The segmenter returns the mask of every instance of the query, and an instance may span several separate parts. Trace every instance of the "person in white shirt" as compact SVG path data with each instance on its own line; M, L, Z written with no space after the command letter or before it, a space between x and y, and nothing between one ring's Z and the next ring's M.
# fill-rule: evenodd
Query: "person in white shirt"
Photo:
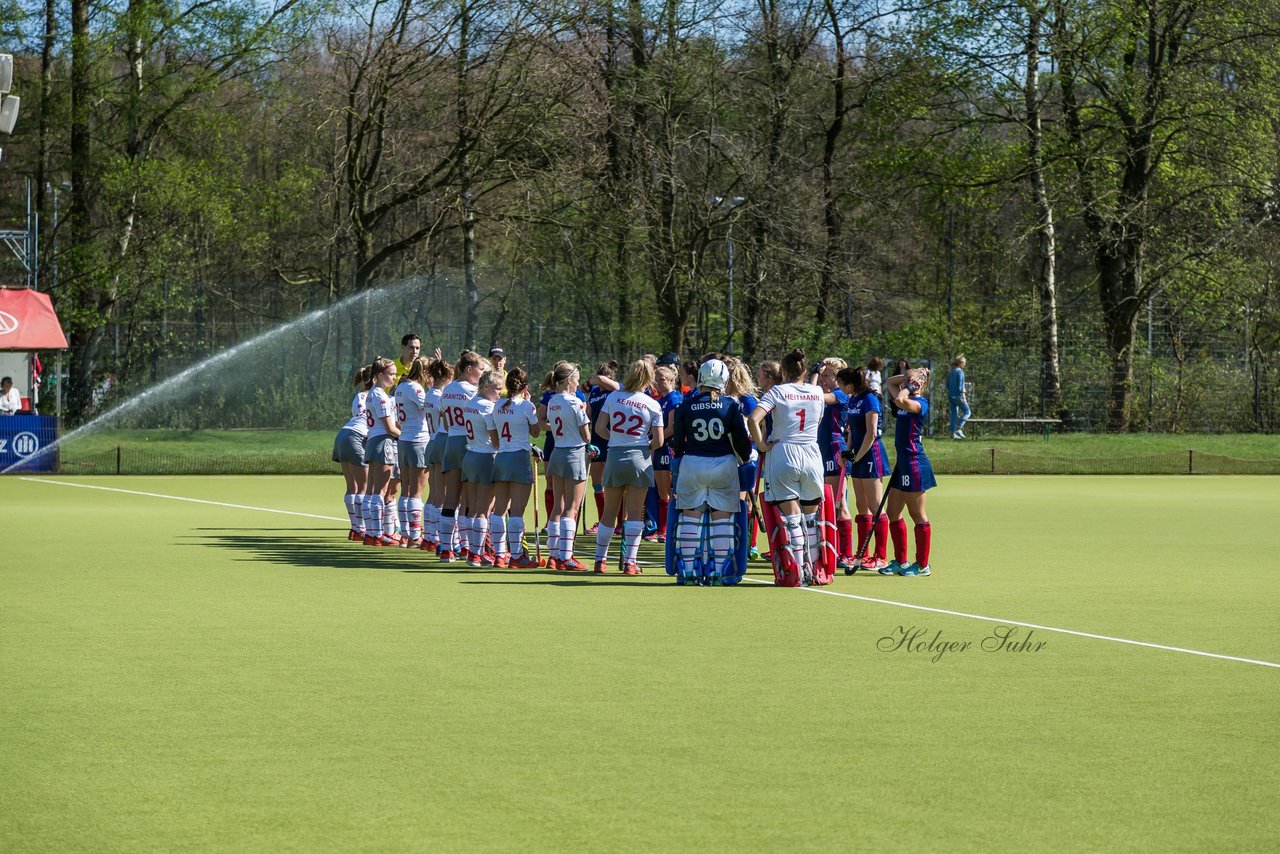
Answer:
M0 380L0 415L14 415L21 410L21 395L13 385L12 377L7 376Z
M492 413L499 395L500 373L493 369L484 373L479 381L477 395L463 407L467 440L467 450L463 460L464 502L470 518L470 538L468 566L494 566L494 558L488 553L487 544L494 495L493 482L494 457L497 451L497 444L491 441L489 428Z
M490 518L490 536L495 554L494 565L498 567L533 568L542 565L527 553L523 543L525 528L523 514L529 500L533 482L532 442L541 432L536 406L530 400L527 371L515 366L505 377L506 397L498 402L487 419L490 440L498 447L493 466L494 502Z
M660 405L646 391L654 383L654 367L642 358L630 366L622 388L609 394L594 425L596 434L608 437L609 454L603 471L604 503L596 538L595 573L607 571L607 554L615 529L619 512L625 499L627 520L623 527L624 553L620 568L626 575L638 575L641 571L637 560L639 545L644 529L644 505L648 490L655 483L652 454L664 441L663 416Z
M408 371L397 386L394 395L401 434L398 440L398 460L401 473L402 491L398 504L403 529L409 537L402 545L412 548L420 548L423 531L423 494L428 472L426 453L430 436L426 421L427 384L431 382L427 372L431 361L425 358L414 358L410 363Z
M802 381L806 371L806 358L803 350L795 349L782 359L781 368L784 382L769 389L763 396L748 422L752 437L765 453L763 475L765 500L774 504L782 515L787 537L787 549L797 566L811 566L819 558L820 536L817 521L817 508L824 494L823 463L817 440L818 425L824 409L826 394L821 387ZM772 414L772 430L768 439L762 434L761 425L767 414Z
M429 469L427 502L424 506L424 527L423 542L420 548L425 551L435 551L439 548L441 511L444 501L445 487L441 468L448 436L448 422L442 401L442 391L453 379L454 367L441 357L432 362L428 372L433 384L424 406L432 436L428 443L426 461Z
M547 462L547 475L551 485L553 500L548 526L548 542L551 555L549 565L556 570L585 571L586 567L572 556L579 509L585 496L585 483L588 473L587 450L590 438L589 417L586 404L575 395L581 373L577 365L562 361L557 364L543 382L554 395L547 401L545 420L542 425L554 436L555 448Z
M396 439L400 432L392 399L388 392L395 380L396 370L394 361L378 356L370 366L373 382L373 386L366 397L366 423L369 428L365 446L365 461L369 468L364 509L366 533L363 541L365 545L396 545L397 541L384 533L387 492L397 457Z
M371 366L363 366L356 374L353 386L359 389L353 398L351 406L352 416L335 437L332 459L341 465L346 485L344 501L351 526L348 539L362 541L365 533L363 506L367 479L367 465L364 460L364 453L368 426L366 422L365 407L366 396L372 384Z
M457 548L454 539L456 535L461 535L461 548L465 549L469 539L469 520L464 506L461 518L457 512L462 504L462 464L467 448L466 422L463 408L475 395L478 389L476 384L488 366L475 352L467 350L462 353L454 369L455 379L443 388L440 406L447 424L447 435L441 465L445 488L441 513L442 517L440 526L441 546L439 554L441 562L454 562Z

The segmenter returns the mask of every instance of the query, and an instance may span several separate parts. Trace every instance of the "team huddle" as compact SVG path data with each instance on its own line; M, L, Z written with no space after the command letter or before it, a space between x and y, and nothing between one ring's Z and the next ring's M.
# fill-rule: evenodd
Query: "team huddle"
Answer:
M525 369L505 369L505 353L496 347L486 358L468 349L451 365L439 351L423 358L419 336L405 335L400 360L379 357L356 374L351 418L337 434L332 458L343 466L351 539L372 546L396 546L433 552L444 564L464 559L472 567L550 568L563 571L607 573L614 539L620 539L616 568L629 576L643 573L638 557L641 540L666 543L666 569L680 584L731 585L742 579L750 556L770 559L777 583L792 586L829 583L837 569L913 577L929 575L931 532L924 501L935 480L922 441L928 410L928 370L899 362L899 372L882 383L879 359L859 368L832 357L810 366L802 349L760 364L754 375L741 360L715 352L683 363L675 353L640 358L624 369L610 361L584 379L578 366L561 360L543 377L536 401ZM581 533L595 538L594 558L581 561L575 552L590 482L599 522ZM886 403L895 420L896 461L892 471L881 437ZM526 532L524 515L541 474L546 478L541 506L534 500L534 531ZM915 560L908 563L905 509L915 524ZM761 527L766 533L766 549L756 548ZM847 493L852 481L852 514Z

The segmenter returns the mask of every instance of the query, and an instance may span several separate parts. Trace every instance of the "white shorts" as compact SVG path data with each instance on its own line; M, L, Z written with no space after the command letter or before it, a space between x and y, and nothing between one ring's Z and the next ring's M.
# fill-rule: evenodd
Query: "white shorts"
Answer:
M762 476L765 500L771 502L797 500L803 503L815 503L821 500L824 493L824 468L820 450L816 444L780 444L774 446L765 456Z
M685 456L680 459L676 490L676 507L681 510L697 510L705 505L716 511L736 513L740 507L738 465L734 456L707 457L695 456Z

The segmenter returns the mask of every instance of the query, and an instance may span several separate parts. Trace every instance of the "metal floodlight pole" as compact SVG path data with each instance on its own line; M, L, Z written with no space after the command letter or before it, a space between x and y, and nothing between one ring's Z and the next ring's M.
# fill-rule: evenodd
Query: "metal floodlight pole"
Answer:
M734 254L733 229L737 208L747 201L744 197L735 196L731 197L713 196L708 199L709 204L716 208L729 211L726 236L727 286L726 341L725 349L726 353L732 353L735 332L734 319Z

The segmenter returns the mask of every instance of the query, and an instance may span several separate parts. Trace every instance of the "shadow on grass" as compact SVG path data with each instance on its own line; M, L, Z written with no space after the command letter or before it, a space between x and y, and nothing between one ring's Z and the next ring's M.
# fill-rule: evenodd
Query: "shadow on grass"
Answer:
M471 576L473 580L461 580L465 584L534 584L574 588L591 586L680 587L662 571L662 553L656 549L642 551L641 559L650 559L645 568L651 571L643 576L629 577L613 572L603 576L592 573L572 574L549 569L503 569L470 567L463 563L442 564L433 554L410 549L366 546L325 533L322 537L292 535L288 533L315 530L303 528L210 528L193 529L201 534L188 538L193 546L225 549L242 554L241 560L304 568L391 571L413 574L441 574ZM747 573L749 578L772 579L771 572L762 565ZM742 583L737 587L766 589L772 585Z

